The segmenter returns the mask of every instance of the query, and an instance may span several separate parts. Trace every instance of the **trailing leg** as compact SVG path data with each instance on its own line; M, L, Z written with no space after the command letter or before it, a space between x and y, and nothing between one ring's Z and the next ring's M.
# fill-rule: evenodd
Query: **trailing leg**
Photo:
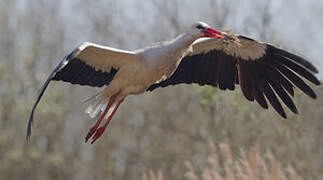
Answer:
M91 144L92 144L100 137L101 137L104 132L106 128L110 122L115 113L120 105L124 100L124 98L122 98L117 104L114 108L112 112L109 116L104 125L97 129L95 135L93 136Z
M118 94L118 93L110 97L107 105L103 113L102 113L94 126L92 126L87 134L86 139L85 137L85 142L87 142L92 135L96 132L100 124L113 104L114 104L116 97Z

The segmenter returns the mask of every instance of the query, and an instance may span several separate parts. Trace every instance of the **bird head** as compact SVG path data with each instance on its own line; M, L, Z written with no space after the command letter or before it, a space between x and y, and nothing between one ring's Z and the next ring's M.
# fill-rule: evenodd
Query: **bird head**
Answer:
M194 36L202 37L206 37L222 39L223 37L223 33L220 32L209 27L206 23L202 22L196 22L198 23L194 23L191 27L191 32L192 32Z

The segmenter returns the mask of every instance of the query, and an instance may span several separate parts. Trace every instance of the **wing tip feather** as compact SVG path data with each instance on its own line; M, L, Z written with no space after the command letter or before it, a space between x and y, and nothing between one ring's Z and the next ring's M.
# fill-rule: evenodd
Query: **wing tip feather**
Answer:
M312 72L316 74L319 73L318 69L309 61L300 56L296 55L274 46L275 45L267 44L266 45L268 48L269 46L269 49L285 57L287 57L294 62L295 62L303 66Z
M36 101L33 106L32 111L29 118L27 128L26 141L29 142L31 136L31 132L33 121L33 119L34 113L40 100L42 97L50 82L58 71L64 66L67 64L66 61L68 56L66 56L56 67L50 74L45 82L41 88L37 98Z

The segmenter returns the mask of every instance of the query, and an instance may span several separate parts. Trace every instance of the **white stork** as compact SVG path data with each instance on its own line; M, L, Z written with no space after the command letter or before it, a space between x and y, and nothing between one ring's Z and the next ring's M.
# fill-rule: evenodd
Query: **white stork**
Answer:
M73 84L85 85L95 87L105 87L100 93L90 98L90 104L85 111L93 118L100 115L95 125L89 131L85 139L86 143L92 137L92 144L102 135L117 109L128 95L140 94L161 87L183 83L189 84L193 83L218 87L222 90L235 90L235 84L239 84L244 96L250 101L256 100L264 109L268 109L267 100L282 117L287 118L279 98L292 112L297 113L297 109L291 98L294 94L294 85L312 98L316 98L314 91L305 83L304 79L316 85L320 85L320 81L312 74L319 72L312 64L303 58L285 51L269 44L260 42L243 36L230 33L216 31L203 22L197 22L189 29L172 40L158 43L152 46L132 51L122 50L86 42L79 46L63 59L49 76L42 88L40 93L33 107L28 124L27 133L27 141L30 137L34 111L44 92L51 80L64 81ZM100 127L101 123L105 118L106 122Z

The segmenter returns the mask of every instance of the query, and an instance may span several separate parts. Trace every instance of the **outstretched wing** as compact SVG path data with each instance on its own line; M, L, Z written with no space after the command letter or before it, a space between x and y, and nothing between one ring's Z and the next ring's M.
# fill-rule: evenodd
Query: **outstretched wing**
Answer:
M297 109L293 101L290 96L294 96L294 85L310 97L315 99L316 95L312 89L304 82L303 77L315 85L320 85L320 81L312 74L318 72L316 68L308 61L298 56L285 51L269 44L261 43L249 38L242 36L238 36L231 34L226 34L224 39L206 39L198 41L193 44L193 53L190 54L183 58L177 69L171 77L159 83L153 85L147 90L151 91L159 87L164 87L181 83L196 83L202 85L210 85L218 87L222 90L235 90L235 84L240 84L241 89L245 97L250 101L256 100L263 108L268 109L267 100L282 117L287 117L277 96L278 95L281 100L292 112L297 113Z
M32 126L34 112L42 96L45 91L51 80L60 81L64 81L73 84L85 85L95 87L101 87L110 83L120 67L121 67L125 64L135 62L134 54L131 52L98 45L91 43L86 42L82 44L73 51L62 60L50 74L46 81L42 87L39 94L37 99L33 107L29 120L27 130L27 140L31 134L31 124Z

